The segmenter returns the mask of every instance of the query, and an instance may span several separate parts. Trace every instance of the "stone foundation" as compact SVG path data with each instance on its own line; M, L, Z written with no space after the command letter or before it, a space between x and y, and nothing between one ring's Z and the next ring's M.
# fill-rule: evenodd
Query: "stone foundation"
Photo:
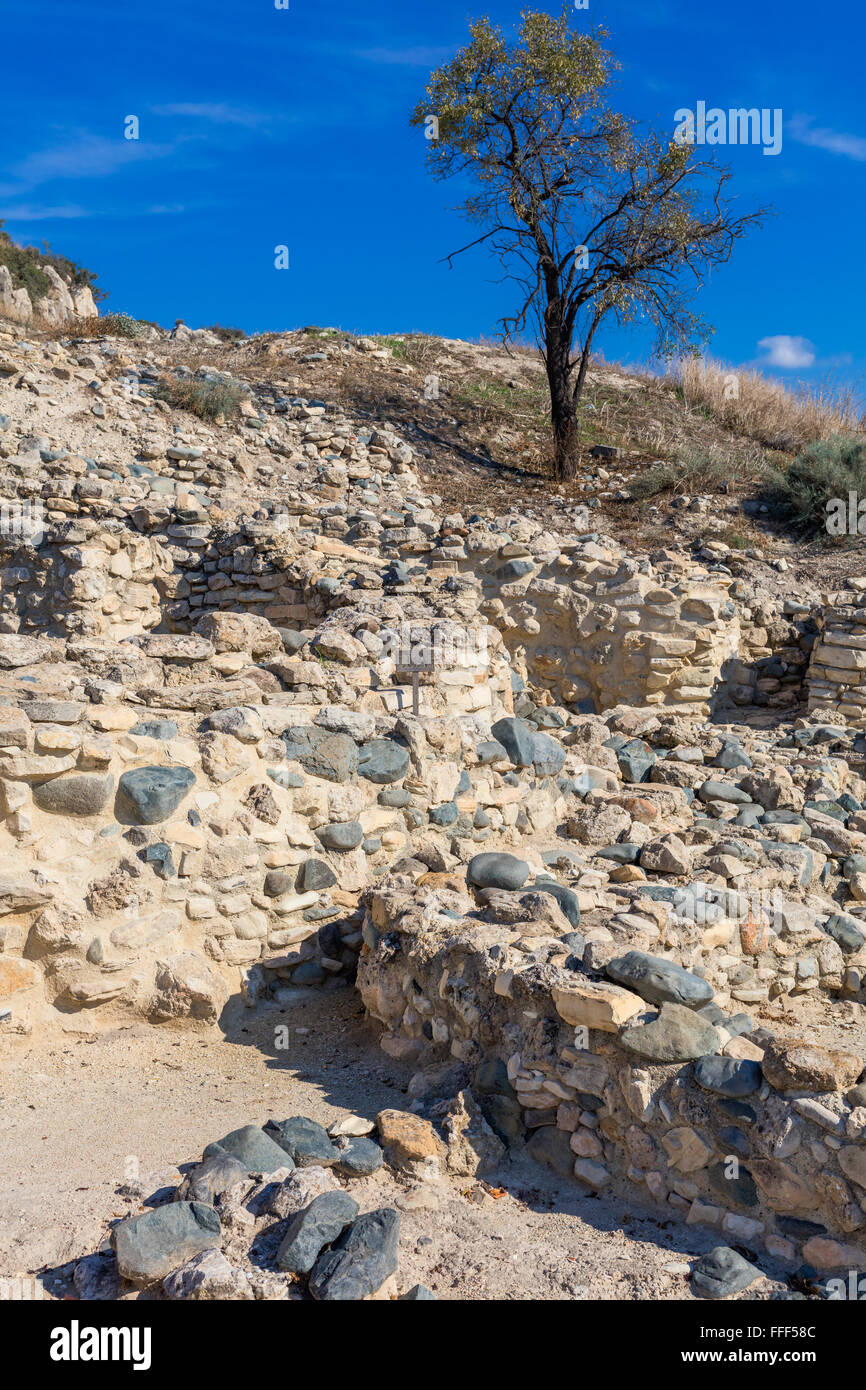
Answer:
M767 1052L739 1037L740 1022L708 1002L704 980L677 969L671 957L654 958L658 977L625 987L611 979L640 973L617 962L600 971L585 968L580 956L532 922L510 929L473 916L464 895L420 890L410 897L395 887L370 893L357 983L369 1013L385 1027L385 1049L430 1065L447 1056L467 1065L489 1123L505 1138L590 1189L665 1205L690 1221L716 1228L725 1240L764 1247L780 1258L828 1267L866 1268L866 1114L859 1089L850 1091L860 1070L859 1058L802 1045L768 1044Z

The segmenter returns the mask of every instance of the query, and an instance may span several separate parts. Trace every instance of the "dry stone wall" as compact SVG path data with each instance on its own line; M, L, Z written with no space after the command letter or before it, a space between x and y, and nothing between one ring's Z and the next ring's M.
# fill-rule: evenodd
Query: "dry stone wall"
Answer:
M605 534L575 528L567 510L556 533L525 514L449 514L421 481L412 449L390 429L298 395L290 379L236 381L243 403L231 421L202 421L167 404L166 380L221 388L228 373L159 360L156 346L31 342L0 333L0 594L0 1030L24 1030L69 1014L94 1031L129 1017L213 1027L231 996L281 1009L300 985L334 990L356 979L388 1053L419 1064L418 1097L456 1066L465 1106L484 1105L489 1136L520 1145L592 1188L631 1192L788 1258L830 1267L860 1261L866 1216L862 1010L866 1002L866 744L858 734L858 583L823 611L809 679L813 718L795 717L813 634L801 609L760 609L720 559L662 551L636 559ZM723 723L726 702L759 716L750 724Z
M559 703L572 704L583 710L603 711L619 704L645 705L699 715L708 715L725 681L725 667L738 652L739 624L736 606L727 595L731 579L708 575L696 566L686 575L678 565L654 567L623 558L617 565L610 550L592 539L567 551L502 563L501 555L484 571L482 611L500 628L516 663ZM525 570L520 579L511 577L511 566L517 564Z
M358 983L369 1012L385 1026L392 1049L431 1065L448 1057L464 1065L490 1127L508 1144L521 1147L583 1187L671 1207L688 1222L713 1227L726 1242L762 1246L777 1257L821 1267L866 1267L862 1235L866 1205L865 1092L857 1083L862 1059L840 1050L828 1051L803 1040L767 1041L765 1048L742 1038L743 1018L720 1009L706 980L683 970L672 958L631 951L594 970L577 940L552 934L551 913L529 903L524 921L505 925L492 909L475 915L464 894L433 890L408 895L395 886L370 893Z
M866 579L852 577L845 588L826 596L826 601L818 617L819 634L813 651L808 673L808 707L810 712L860 728L866 727Z

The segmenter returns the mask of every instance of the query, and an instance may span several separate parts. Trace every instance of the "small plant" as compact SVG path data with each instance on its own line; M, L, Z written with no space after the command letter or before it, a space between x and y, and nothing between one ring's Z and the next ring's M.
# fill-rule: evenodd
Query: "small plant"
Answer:
M866 498L866 438L838 435L827 440L816 442L805 447L789 465L775 474L773 492L794 527L811 538L830 533L827 524L831 502L848 504L849 494L853 492L857 498Z
M755 543L753 539L734 528L726 527L714 534L712 538L728 545L731 550L740 551L752 548Z
M440 350L434 339L422 334L407 334L402 336L375 335L375 341L383 348L389 349L395 361L417 367L427 366Z
M238 382L185 377L166 379L159 383L154 394L174 407L184 409L202 419L210 421L227 420L238 414L241 402L247 393Z
M112 312L92 321L96 326L96 332L102 336L117 337L132 340L142 339L148 336L148 325L123 312Z
M208 327L207 331L218 337L221 341L229 343L243 341L247 336L244 330L236 327L226 327L216 324Z
M629 491L633 500L646 500L666 492L677 494L725 491L722 486L735 481L744 482L769 476L774 471L757 450L738 455L724 449L712 448L708 450L693 448L685 451L674 461L655 464L629 482Z

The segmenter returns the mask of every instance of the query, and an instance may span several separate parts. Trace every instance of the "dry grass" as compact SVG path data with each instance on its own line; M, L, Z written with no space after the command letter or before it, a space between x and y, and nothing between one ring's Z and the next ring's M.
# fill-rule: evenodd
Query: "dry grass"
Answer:
M691 358L680 361L671 372L677 392L687 407L707 412L717 422L737 435L757 441L765 446L792 452L802 445L836 435L862 433L866 427L866 417L852 387L839 387L828 381L814 388L804 385L792 388L753 369L735 368L710 359Z
M42 323L38 325L38 336L46 340L60 341L65 339L82 340L93 340L101 338L118 338L143 342L147 337L147 329L156 326L123 313L109 313L84 318L75 316L53 323Z
M764 486L767 481L778 476L772 457L755 444L741 446L734 450L715 446L708 449L693 446L684 450L678 458L669 462L660 462L638 474L629 484L629 491L633 500L642 501L664 494L683 495L738 492L743 489L750 491Z
M376 335L375 340L381 347L390 349L394 358L397 362L410 365L419 369L430 368L441 351L440 341L425 334L407 334L406 335L390 336Z
M186 410L200 418L209 421L221 421L230 419L238 413L240 405L246 394L240 384L231 381L185 378L163 378L154 394L174 407Z

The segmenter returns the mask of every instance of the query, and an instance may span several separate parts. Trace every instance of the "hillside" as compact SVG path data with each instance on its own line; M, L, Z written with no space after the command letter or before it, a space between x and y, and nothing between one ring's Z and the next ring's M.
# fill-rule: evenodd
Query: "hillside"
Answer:
M573 487L550 484L541 364L531 352L409 335L372 339L319 328L247 338L93 316L72 326L0 324L0 843L0 1047L11 1083L6 1145L50 1148L2 1197L4 1263L57 1299L583 1298L596 1287L617 1298L777 1297L826 1293L829 1280L866 1260L866 586L848 549L798 541L772 491L805 444L857 421L744 378L739 411L717 418L712 378L667 380L598 363L590 374L585 466ZM66 1080L87 1093L90 1121L71 1160Z

